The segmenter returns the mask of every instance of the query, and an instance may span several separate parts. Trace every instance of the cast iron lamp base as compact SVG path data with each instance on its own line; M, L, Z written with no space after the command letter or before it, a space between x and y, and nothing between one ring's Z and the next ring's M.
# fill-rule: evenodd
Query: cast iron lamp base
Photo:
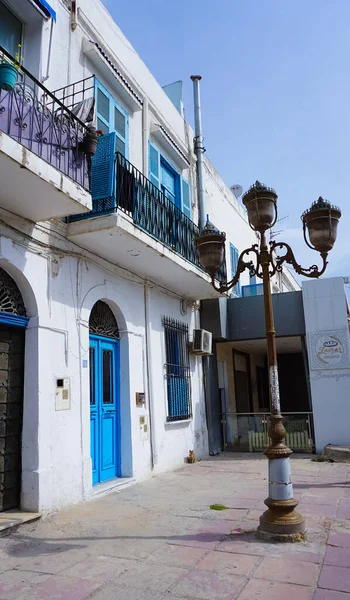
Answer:
M269 460L268 468L269 472L269 497L264 501L268 509L260 518L260 526L258 529L258 535L263 538L278 541L300 541L304 539L305 535L305 522L304 517L295 511L298 503L293 497L293 490L291 478L290 457L292 451L283 443L286 433L282 421L282 417L279 413L270 417L271 421L269 432L269 436L271 440L271 445L266 448L264 453Z

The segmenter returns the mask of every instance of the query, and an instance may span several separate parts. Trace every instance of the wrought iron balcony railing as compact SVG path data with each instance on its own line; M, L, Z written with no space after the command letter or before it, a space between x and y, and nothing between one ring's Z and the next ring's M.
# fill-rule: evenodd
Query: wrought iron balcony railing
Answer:
M162 192L154 185L123 156L117 152L115 163L115 172L113 176L114 186L112 194L101 198L98 193L101 184L96 178L94 182L94 169L92 169L92 178L91 185L93 200L93 210L89 213L69 217L70 222L111 213L118 209L130 216L134 224L154 238L172 250L201 269L193 239L198 235L198 226L190 219ZM224 263L217 276L220 281L226 281L226 264Z
M0 89L0 130L4 132L77 183L89 191L89 177L87 159L81 149L81 145L86 129L85 125L59 100L49 91L22 66L17 63L17 75L15 83L11 90ZM16 65L16 60L4 49L0 45L0 62Z

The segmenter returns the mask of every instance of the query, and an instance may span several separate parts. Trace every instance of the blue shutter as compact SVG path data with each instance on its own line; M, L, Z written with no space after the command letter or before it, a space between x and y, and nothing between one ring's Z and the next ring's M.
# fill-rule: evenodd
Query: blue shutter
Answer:
M183 213L188 217L191 219L192 217L191 196L191 192L190 185L185 179L181 178L181 189L182 195L181 200L182 200L181 204Z
M116 135L114 132L100 137L96 152L92 158L91 179L91 193L93 202L104 200L110 200L113 198L115 186L115 139ZM114 206L99 207L100 211L110 208L114 208ZM93 210L98 209L94 205Z
M158 151L156 147L149 142L149 178L152 183L158 188L160 187L160 156Z
M237 248L234 247L232 243L230 243L230 252L231 274L231 278L233 278L236 272L238 265L238 260L239 256ZM241 291L240 282L239 282L234 286L233 291L237 296L241 296Z

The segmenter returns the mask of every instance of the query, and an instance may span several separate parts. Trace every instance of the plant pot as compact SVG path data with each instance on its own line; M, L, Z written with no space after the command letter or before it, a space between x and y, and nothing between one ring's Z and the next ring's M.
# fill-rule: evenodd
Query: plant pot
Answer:
M18 73L17 69L14 65L5 62L0 64L0 88L10 92L14 87L17 81Z
M89 156L93 156L95 154L97 147L99 139L98 135L94 134L89 134L89 133L84 136L83 141L83 150L85 154Z

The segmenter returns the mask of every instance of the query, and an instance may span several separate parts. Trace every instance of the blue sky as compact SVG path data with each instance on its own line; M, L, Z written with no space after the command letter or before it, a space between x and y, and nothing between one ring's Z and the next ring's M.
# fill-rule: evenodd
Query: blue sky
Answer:
M193 110L191 74L202 74L202 103L203 131L208 155L228 185L239 183L245 189L257 179L275 188L279 196L279 215L290 215L279 228L285 230L277 239L293 244L298 262L308 266L317 260L317 255L304 247L299 214L321 195L340 206L343 212L337 243L330 256L328 275L350 275L350 248L348 237L350 233L349 187L350 147L350 78L349 74L350 38L350 0L200 0L179 0L175 3L162 0L134 0L128 3L104 0L105 5L151 71L162 85L181 79L184 83L184 100L187 120L193 124Z

